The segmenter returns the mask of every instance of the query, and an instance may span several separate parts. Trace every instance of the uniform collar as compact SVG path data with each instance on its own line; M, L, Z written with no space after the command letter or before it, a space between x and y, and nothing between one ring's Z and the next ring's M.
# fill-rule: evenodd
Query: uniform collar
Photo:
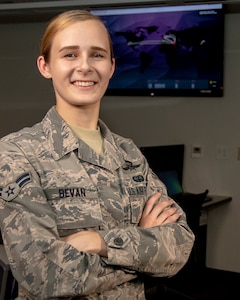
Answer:
M56 110L54 105L47 113L42 122L43 126L43 130L46 137L49 141L49 147L52 147L52 151L54 159L57 160L61 158L70 152L73 151L79 147L79 143L77 139L70 128L67 124L61 117Z
M53 158L56 160L60 159L64 156L73 151L78 151L78 156L80 159L93 164L101 166L107 169L114 170L118 168L125 163L125 161L117 145L113 134L112 133L103 121L99 120L99 126L103 137L104 149L104 157L97 154L86 144L81 140L76 137L68 125L57 112L54 105L48 112L42 121L44 134L45 134L49 143L49 147L52 147Z

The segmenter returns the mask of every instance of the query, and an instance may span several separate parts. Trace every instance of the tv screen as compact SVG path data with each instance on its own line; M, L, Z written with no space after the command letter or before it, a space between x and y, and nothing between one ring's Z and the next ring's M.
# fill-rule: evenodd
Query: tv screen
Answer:
M115 7L106 9L101 8L90 11L102 19L109 31L113 42L114 53L116 60L116 71L110 82L106 95L135 96L210 96L219 97L223 96L223 62L224 40L224 12L222 4L196 4L192 5L170 6L144 6L140 7L132 6L119 8Z

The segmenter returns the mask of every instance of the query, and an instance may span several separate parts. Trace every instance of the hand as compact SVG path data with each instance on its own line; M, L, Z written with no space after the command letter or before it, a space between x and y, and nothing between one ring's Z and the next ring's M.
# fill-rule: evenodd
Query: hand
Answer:
M169 199L163 200L165 201L158 202L161 196L161 193L156 193L148 200L142 214L140 222L139 221L139 226L143 228L149 228L173 222L176 222L180 216L180 214L176 212L177 208L175 207L171 207L172 203L173 205L173 200Z
M97 232L91 231L81 231L76 233L75 233L65 237L61 237L63 238L59 239L71 245L80 251L86 252L89 253L95 253L101 256L106 257L107 257L107 247L105 242L101 235Z

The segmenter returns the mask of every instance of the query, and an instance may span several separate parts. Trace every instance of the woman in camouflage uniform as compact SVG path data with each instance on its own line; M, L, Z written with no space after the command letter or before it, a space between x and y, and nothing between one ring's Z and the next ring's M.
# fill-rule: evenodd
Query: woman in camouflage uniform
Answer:
M104 299L108 300L145 299L144 286L140 273L162 277L175 275L187 262L195 237L186 222L186 215L173 200L168 198L165 186L150 169L146 160L132 140L124 138L111 132L99 117L100 103L115 67L111 41L108 32L100 20L86 11L75 10L63 13L52 20L48 26L42 39L41 54L37 60L39 71L44 77L52 80L57 104L51 108L41 122L30 128L25 128L2 138L0 144L0 217L3 239L13 274L19 285L19 299Z

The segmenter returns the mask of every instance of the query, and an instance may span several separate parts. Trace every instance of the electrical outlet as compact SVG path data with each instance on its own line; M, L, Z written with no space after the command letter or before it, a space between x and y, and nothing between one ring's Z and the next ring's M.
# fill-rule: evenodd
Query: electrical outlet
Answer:
M192 145L192 150L191 154L192 158L200 158L202 155L202 146L200 145Z
M216 152L216 159L229 159L229 151L228 146L224 145L219 145L218 147L217 145Z

